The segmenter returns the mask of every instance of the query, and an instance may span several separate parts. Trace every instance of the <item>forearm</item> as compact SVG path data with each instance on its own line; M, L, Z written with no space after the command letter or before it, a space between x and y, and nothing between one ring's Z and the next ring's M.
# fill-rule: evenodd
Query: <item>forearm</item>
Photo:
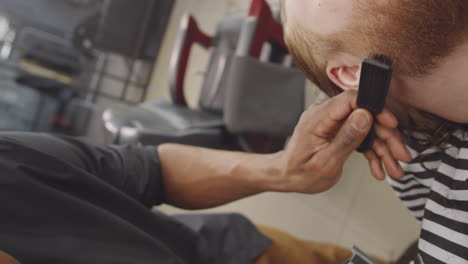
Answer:
M347 91L323 104L311 107L303 113L285 150L276 154L266 155L251 154L213 150L170 144L161 145L158 149L165 194L165 202L182 208L197 209L213 207L267 191L294 192L313 194L323 192L331 188L339 181L344 163L348 158L363 141L372 127L373 117L369 112L355 106L357 95L356 91ZM397 120L387 109L375 118L386 133L378 133L383 135L381 153L392 153L384 158L388 161L405 160L409 154L401 141L397 127ZM381 161L378 157L374 162L377 166L381 166ZM394 145L390 150L389 145Z
M201 209L214 207L263 192L276 190L276 180L280 174L277 164L279 154L261 155L222 151L178 145L170 144L159 145L159 151L165 190L165 203L186 209Z

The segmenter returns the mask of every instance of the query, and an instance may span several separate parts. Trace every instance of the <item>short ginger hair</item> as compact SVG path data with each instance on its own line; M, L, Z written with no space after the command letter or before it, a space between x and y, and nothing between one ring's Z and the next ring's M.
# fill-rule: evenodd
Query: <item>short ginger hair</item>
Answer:
M343 89L334 83L327 75L327 58L334 52L340 51L341 47L340 41L332 36L323 36L313 32L309 32L297 23L294 18L287 20L285 13L285 0L280 0L281 10L281 16L284 26L284 38L289 51L292 56L297 67L306 75L309 80L330 97L335 96L343 92ZM430 148L439 148L455 131L459 130L468 131L467 125L453 122L424 111L405 105L401 104L390 98L388 99L388 105L399 121L400 130L411 136L416 133L418 138L423 146ZM422 138L426 139L421 141Z

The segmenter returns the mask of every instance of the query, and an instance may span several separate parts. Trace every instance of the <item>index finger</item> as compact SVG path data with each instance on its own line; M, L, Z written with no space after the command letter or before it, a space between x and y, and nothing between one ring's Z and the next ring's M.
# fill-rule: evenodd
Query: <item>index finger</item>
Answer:
M329 114L330 118L334 121L341 121L347 118L351 112L359 108L357 105L357 100L358 92L353 90L348 90L337 96L331 99L327 104L330 105ZM398 128L398 121L394 114L390 110L386 105L381 112L376 116L376 120L385 127L392 128Z
M342 125L342 123L354 110L358 109L357 100L358 92L354 90L348 90L330 99L321 105L312 107L305 113L309 123L315 125L311 127L319 136L326 137L330 131L336 131L338 127ZM390 111L388 107L385 107L376 117L377 122L381 125L388 128L398 128L398 121L394 114ZM319 122L321 126L316 126L317 122Z
M341 127L343 121L347 119L352 112L357 109L356 101L357 97L357 91L346 91L332 98L320 105L309 108L305 114L305 119L309 125L309 132L311 132L317 136L325 138L334 133Z

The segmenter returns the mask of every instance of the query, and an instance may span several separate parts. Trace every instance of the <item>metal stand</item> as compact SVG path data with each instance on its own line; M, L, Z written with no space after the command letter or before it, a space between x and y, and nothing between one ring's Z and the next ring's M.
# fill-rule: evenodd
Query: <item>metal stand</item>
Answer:
M349 264L378 264L370 258L358 248L357 247L353 247L353 257L346 263Z

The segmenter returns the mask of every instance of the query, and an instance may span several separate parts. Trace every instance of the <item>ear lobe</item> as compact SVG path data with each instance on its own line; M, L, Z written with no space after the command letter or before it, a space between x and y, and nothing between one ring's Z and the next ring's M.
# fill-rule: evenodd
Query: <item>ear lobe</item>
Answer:
M327 75L333 82L344 90L351 90L349 89L357 90L359 86L361 67L361 65L357 65L349 66L344 65L334 66L329 64L327 67Z

